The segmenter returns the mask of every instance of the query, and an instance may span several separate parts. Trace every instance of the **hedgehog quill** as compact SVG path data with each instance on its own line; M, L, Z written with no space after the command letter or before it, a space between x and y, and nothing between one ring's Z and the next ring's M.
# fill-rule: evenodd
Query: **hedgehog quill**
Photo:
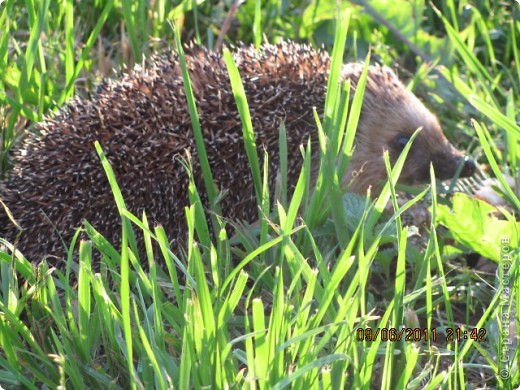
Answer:
M77 227L86 219L110 241L116 244L120 239L120 219L106 178L93 144L99 140L116 175L129 211L137 215L146 210L149 220L164 227L170 239L183 237L185 233L184 207L189 204L187 192L188 177L181 160L189 152L193 157L194 177L199 190L204 188L188 111L178 57L172 54L155 60L144 68L138 67L120 79L102 83L91 99L76 98L52 117L36 126L41 136L30 134L14 157L14 169L0 187L1 198L23 230L20 237L19 248L29 260L38 261L47 254L62 258L66 255L62 242L69 243ZM265 45L258 50L248 46L238 47L233 54L240 72L251 112L259 155L268 150L270 172L277 172L279 163L278 143L279 127L284 122L287 131L289 186L293 188L303 161L299 147L309 139L315 144L319 142L312 107L320 110L324 105L330 60L328 53L300 44L285 42L277 45ZM451 179L464 157L446 139L436 118L398 79L387 67L370 66L356 140L356 149L342 183L350 190L364 195L370 185L377 191L386 174L382 150L388 150L392 161L396 159L409 138L418 127L423 128L413 144L399 182L411 184L428 181L431 161L439 179ZM197 47L187 49L186 58L197 104L209 161L217 187L227 192L220 205L226 218L251 222L258 218L254 187L242 137L242 127L222 55ZM18 231L0 206L0 235L13 242ZM350 79L354 88L363 68L361 64L347 64L342 67L341 80ZM461 176L470 176L476 167L470 159L465 161ZM320 149L315 145L313 160L317 165ZM269 177L269 188L274 190L276 174Z

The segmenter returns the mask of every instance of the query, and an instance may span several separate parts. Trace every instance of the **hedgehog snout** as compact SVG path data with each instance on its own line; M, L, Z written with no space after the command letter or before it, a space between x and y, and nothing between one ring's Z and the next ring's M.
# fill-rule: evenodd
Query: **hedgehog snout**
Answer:
M468 177L472 176L475 172L476 170L476 164L469 156L465 156L463 159L464 161L464 165L461 172L460 177Z
M470 177L475 173L476 169L476 163L472 159L467 156L464 156L460 154L450 155L452 156L442 155L438 156L432 161L437 178L441 180L447 180L453 178L459 169L460 166L462 165L460 172L459 177Z

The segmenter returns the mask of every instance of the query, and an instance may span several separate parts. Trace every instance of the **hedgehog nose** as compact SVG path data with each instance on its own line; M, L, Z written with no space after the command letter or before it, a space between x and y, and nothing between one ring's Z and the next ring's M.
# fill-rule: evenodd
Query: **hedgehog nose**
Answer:
M460 177L469 177L471 176L475 173L476 169L476 163L471 159L467 156L465 156L464 159L464 164L461 172Z

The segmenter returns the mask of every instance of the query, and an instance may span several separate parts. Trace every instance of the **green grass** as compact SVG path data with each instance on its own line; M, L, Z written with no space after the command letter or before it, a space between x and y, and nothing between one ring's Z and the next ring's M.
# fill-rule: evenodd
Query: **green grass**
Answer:
M198 188L190 176L187 250L172 247L163 227L150 225L145 214L134 217L126 208L117 181L99 145L97 151L111 186L123 224L121 249L116 248L87 223L83 227L90 240L72 240L64 273L48 267L45 261L33 266L12 244L0 238L6 249L0 251L0 385L4 388L203 388L460 388L475 387L512 388L520 385L518 340L520 297L518 236L519 188L520 6L484 0L475 5L467 0L411 1L344 1L339 11L336 1L247 1L239 7L228 30L222 30L229 8L222 2L188 1L95 1L87 8L70 1L26 1L23 8L9 0L0 4L0 101L1 123L0 170L5 176L10 170L9 153L19 146L24 132L76 94L88 95L101 77L110 76L112 66L119 69L141 62L143 57L193 39L213 48L221 35L228 44L241 40L258 44L285 38L325 44L333 57L324 118L316 117L320 154L318 179L311 182L311 144L301 145L304 162L294 193L287 190L287 137L282 125L279 138L280 161L279 202L272 205L267 185L269 155L260 158L237 68L227 53L226 60L240 114L261 217L257 226L239 228L233 238L228 236L206 154L187 72L183 75L206 188ZM340 183L351 156L362 99L363 77L351 103L348 87L337 83L341 62L360 59L400 65L400 76L438 115L452 141L490 167L489 174L501 181L507 205L496 218L490 207L460 193L451 201L440 195L433 170L431 185L404 203L397 197L394 186L413 138L394 167L387 166L390 179L378 199L371 200L341 191ZM430 205L431 221L423 232L422 245L415 242L402 218L421 202ZM491 271L466 266L464 258L473 251L487 256ZM208 194L211 211L208 220L198 191ZM137 253L137 231L143 231L145 255ZM454 329L467 330L467 339L456 340ZM505 174L516 178L516 190L506 183ZM368 13L356 4L369 4Z

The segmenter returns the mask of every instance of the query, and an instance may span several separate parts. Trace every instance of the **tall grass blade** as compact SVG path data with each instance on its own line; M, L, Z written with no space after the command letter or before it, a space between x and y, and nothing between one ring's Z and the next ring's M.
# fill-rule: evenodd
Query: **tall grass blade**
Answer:
M243 134L246 152L251 170L257 199L257 203L261 208L262 202L262 182L258 155L254 132L246 96L239 72L232 55L228 49L224 49L224 57L230 79L232 90L242 123Z
M179 58L179 62L181 67L187 102L192 123L192 127L196 145L198 158L201 168L206 191L208 196L209 204L212 211L219 215L222 214L220 207L217 202L217 191L209 163L205 145L204 142L204 136L200 124L199 115L198 115L193 91L185 58L184 53L180 39L180 31L176 31L175 36L175 40ZM218 223L213 222L213 226L217 232L218 230Z

